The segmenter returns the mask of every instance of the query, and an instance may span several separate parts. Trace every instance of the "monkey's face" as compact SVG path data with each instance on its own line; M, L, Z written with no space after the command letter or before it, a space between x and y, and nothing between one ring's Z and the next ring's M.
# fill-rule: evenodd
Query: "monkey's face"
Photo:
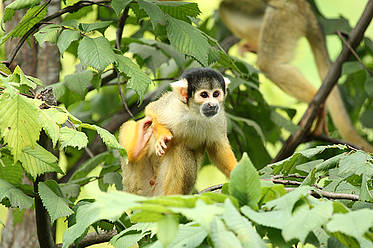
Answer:
M223 90L219 88L216 88L211 90L209 89L203 89L197 90L194 94L193 101L191 101L190 108L192 108L196 113L197 111L203 116L208 117L212 117L218 114L221 108L224 101L224 94Z

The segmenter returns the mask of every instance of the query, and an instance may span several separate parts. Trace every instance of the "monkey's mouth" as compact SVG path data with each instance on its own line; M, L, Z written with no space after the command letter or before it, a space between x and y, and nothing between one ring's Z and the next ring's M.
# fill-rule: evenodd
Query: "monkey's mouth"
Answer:
M212 117L216 115L217 115L218 111L218 109L216 110L205 110L202 112L204 116L208 117Z

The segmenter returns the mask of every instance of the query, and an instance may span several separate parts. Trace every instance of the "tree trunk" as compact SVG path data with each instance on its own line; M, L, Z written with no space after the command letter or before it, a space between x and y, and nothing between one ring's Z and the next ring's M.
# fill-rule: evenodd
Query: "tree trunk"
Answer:
M32 36L29 43L25 43L18 53L15 59L11 65L12 69L19 65L25 74L36 77L42 80L45 85L53 84L59 81L59 77L61 66L59 52L57 48L54 44L49 44L45 43L40 47L35 41L34 37ZM36 228L35 213L34 209L27 209L21 222L13 226L13 210L9 209L6 223L1 235L0 248L20 248L39 247ZM20 21L25 13L25 11L17 11L15 15L11 21L7 23L6 28L7 32L15 27ZM48 14L53 13L60 9L60 0L52 0L48 7ZM19 39L14 39L6 42L5 47L5 53L8 54L14 49ZM59 23L61 19L56 19L53 23ZM8 0L5 4L6 5L12 2ZM27 179L25 176L25 182Z

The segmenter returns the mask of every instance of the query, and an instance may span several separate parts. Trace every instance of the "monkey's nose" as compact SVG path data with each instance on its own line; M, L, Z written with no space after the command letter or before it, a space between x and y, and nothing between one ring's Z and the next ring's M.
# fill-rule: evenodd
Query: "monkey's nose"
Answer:
M208 109L211 110L216 110L218 106L217 104L213 103L209 103L211 102L207 103Z

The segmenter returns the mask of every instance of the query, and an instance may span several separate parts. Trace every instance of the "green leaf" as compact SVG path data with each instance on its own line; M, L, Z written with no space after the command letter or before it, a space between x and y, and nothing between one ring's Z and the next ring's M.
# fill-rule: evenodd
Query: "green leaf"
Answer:
M61 54L63 54L69 47L73 41L79 40L81 36L80 32L76 30L66 29L67 30L63 30L59 36L57 42L57 46Z
M10 38L18 37L22 37L30 29L37 23L43 19L46 16L47 12L46 4L41 5L33 7L27 11L25 15L15 28L14 27L11 31L1 38L1 40L0 45L1 45Z
M275 211L277 210L265 212L257 212L253 210L247 206L243 206L240 211L252 221L260 225L274 228L279 229L283 229L286 223L290 217L291 216L289 212L281 210Z
M4 11L3 21L4 23L11 20L14 15L15 11L18 10L32 7L40 3L40 0L16 0L7 5Z
M149 16L153 26L153 29L155 29L157 24L164 25L166 24L166 17L165 15L159 7L155 4L151 2L144 0L138 0L139 7L142 9L144 9L148 16Z
M62 127L60 130L60 134L61 148L62 149L68 146L76 147L79 149L81 149L87 146L88 142L88 139L85 133L81 132L71 128L66 127Z
M176 235L178 231L178 221L177 216L167 214L169 215L165 215L162 219L158 221L157 230L157 236L158 240L160 240L164 247L168 247L168 245L172 242Z
M182 2L176 2L168 1L166 2L157 2L157 4L160 8L162 11L175 18L178 19L188 22L190 22L190 17L194 18L198 16L201 12L198 7L198 3Z
M309 233L315 230L328 222L332 215L333 211L333 206L332 202L327 200L323 200L311 209L310 210L308 205L304 204L304 206L298 207L299 209L295 211L291 218L286 222L282 231L282 235L287 242L293 239L298 239L304 244L307 236Z
M358 240L363 238L364 233L368 231L373 225L373 210L369 209L362 209L354 211L344 214L334 214L331 220L326 226L328 231L335 233L336 232L340 232L353 237Z
M229 191L231 195L238 199L240 205L249 205L251 208L256 209L259 198L260 200L261 190L261 185L259 176L257 171L245 152L241 159L234 169L231 174L230 180Z
M372 164L367 162L370 158L370 156L366 153L363 151L359 150L355 152L344 157L340 160L339 167L339 171L338 175L343 177L347 177L353 175L353 174L360 175L365 175L372 176L373 174L373 168Z
M196 205L194 208L170 208L173 212L178 213L180 213L189 219L195 221L195 222L200 224L205 230L209 230L210 224L213 219L216 215L220 215L224 212L223 208L219 207L216 205L210 205L206 204L201 200L197 200Z
M55 147L57 142L59 138L59 135L60 129L58 124L62 124L66 122L68 118L68 116L64 113L54 108L50 108L48 109L42 109L40 112L39 116L41 124L43 128L51 139L52 139L53 147Z
M33 199L25 194L20 190L11 184L4 180L0 179L0 202L6 197L8 198L12 207L18 207L21 209L25 208L29 208L31 207L33 203Z
M358 62L354 61L351 61L343 63L342 68L342 75L351 74L355 73L359 71L364 70L364 67Z
M14 185L22 184L22 180L24 176L24 173L22 168L19 162L18 162L14 164L13 159L10 155L3 153L1 153L0 164L0 179L2 179Z
M80 23L79 26L82 31L86 33L96 30L98 30L102 33L104 32L111 23L114 23L111 21L99 21L101 22L89 23Z
M89 70L84 70L86 71L75 72L74 74L66 75L64 79L64 82L68 88L72 91L77 93L82 97L84 97L88 90L87 90L90 85L91 85L91 81L93 77L93 72Z
M38 189L39 195L42 201L44 206L48 212L50 216L52 224L58 218L71 215L73 212L69 207L66 200L62 197L62 192L59 193L61 194L56 194L53 189L57 189L60 191L59 187L55 181L48 181L44 182L39 182L38 187Z
M110 240L110 244L117 248L128 248L132 247L140 240L145 236L149 234L150 228L152 227L151 224L147 223L137 223L139 224L135 224L116 235ZM141 231L141 233L133 233L133 231Z
M31 99L18 94L13 97L9 97L3 96L0 102L0 132L4 139L4 140L8 145L14 157L14 160L17 161L20 154L26 146L34 147L39 136L42 126L39 120L40 107L41 101L35 99Z
M35 39L38 41L40 47L44 42L48 42L55 43L57 42L58 35L62 28L60 25L55 24L51 24L46 26L45 26L38 31L38 32L34 34Z
M76 223L70 227L64 232L63 239L63 248L67 248L78 238L83 234L90 225L99 220L103 220L104 219L112 221L119 219L123 212L129 209L139 205L138 201L144 200L145 198L141 196L131 194L124 192L111 192L109 193L102 193L96 196L96 200L94 203L82 205L78 209L76 217Z
M167 32L171 45L176 48L182 53L189 55L193 57L204 66L207 66L208 62L208 55L207 51L209 50L210 46L208 42L206 37L197 29L190 24L180 20L168 16Z
M372 201L373 199L372 195L369 189L368 182L369 178L368 176L364 174L362 177L362 181L359 196L359 200L362 201Z
M215 248L220 248L233 247L238 248L242 247L241 243L240 242L236 236L224 226L223 222L217 217L216 217L211 221L211 226L210 237Z
M112 0L111 5L112 3L112 7L118 16L120 15L122 10L126 8L127 6L131 1L132 0Z
M79 196L80 192L81 189L79 184L69 183L65 183L67 184L59 184L61 190L64 197L68 199L75 199Z
M64 173L61 169L57 164L57 158L52 154L39 145L37 143L33 148L29 147L25 147L19 158L22 163L23 168L35 179L37 176L42 174L46 172L53 172Z
M112 134L107 130L96 125L93 126L96 128L97 132L100 136L104 142L107 147L108 145L108 147L120 150L124 150L124 149L119 143L115 136Z
M25 75L19 66L18 67L18 64L13 73L13 75L18 75L19 77L19 83L22 85L26 85L33 89L37 86L35 82L29 79L29 77Z
M236 234L242 245L242 247L251 248L251 247L258 248L267 248L267 245L265 243L255 230L249 221L241 215L233 205L230 200L227 199L224 204L225 210L224 209L223 219L228 228Z
M107 184L111 185L114 184L117 190L122 190L123 188L122 180L122 176L117 172L109 172L105 174L104 173L103 180L103 184Z
M86 66L90 66L100 71L102 71L110 64L114 62L116 58L111 46L109 42L105 37L91 38L85 36L80 42L78 48L78 57L80 58L82 65Z
M174 239L169 246L169 247L176 248L190 248L199 247L199 246L207 236L207 233L202 227L196 226L179 225L178 231Z
M367 108L363 113L360 118L360 120L363 126L364 126L368 128L373 128L373 123L371 121L373 118L373 109ZM373 81L372 79L372 83L373 85Z
M271 120L278 125L288 131L292 134L294 135L300 129L299 126L295 125L292 121L284 117L275 111L271 111Z
M148 87L151 82L151 80L148 75L143 72L139 67L139 66L132 61L132 60L127 57L121 55L117 55L116 58L118 70L123 73L129 76L130 78L127 84L129 88L131 88L136 91L136 93L140 96L140 100L143 97Z
M90 172L107 159L110 153L109 152L105 152L97 155L92 158L91 158L85 162L80 166L79 167L72 176L70 180L71 181L77 180L87 176Z
M308 186L301 186L299 187L293 191L288 193L281 197L277 199L267 202L264 207L268 209L283 210L288 212L291 213L293 209L295 203L300 199L305 197L309 195L309 193L308 193L311 188Z

